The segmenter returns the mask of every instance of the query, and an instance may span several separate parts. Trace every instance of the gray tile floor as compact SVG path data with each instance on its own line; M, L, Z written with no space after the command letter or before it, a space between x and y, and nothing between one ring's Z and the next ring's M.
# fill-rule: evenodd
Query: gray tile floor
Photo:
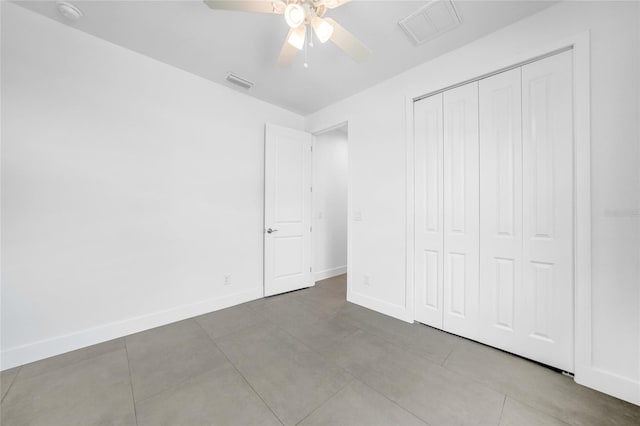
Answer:
M640 425L640 408L581 386L566 377L528 361L422 325L402 322L346 302L346 275L320 282L316 287L256 301L186 320L2 372L2 425L194 425L426 425Z

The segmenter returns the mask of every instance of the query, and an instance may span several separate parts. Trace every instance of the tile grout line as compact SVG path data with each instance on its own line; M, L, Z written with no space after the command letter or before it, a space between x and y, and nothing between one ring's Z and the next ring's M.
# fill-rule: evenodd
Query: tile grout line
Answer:
M12 380L8 387L6 392L2 397L0 401L1 404L7 396L11 390L11 389L16 381L21 370L22 370L22 366L20 366L19 365L18 370Z
M166 388L161 390L144 397L137 401L137 403L145 402L171 390L177 389L187 382L195 378L209 373L216 370L219 367L211 367L199 373L195 374L179 380L174 383ZM189 321L193 320L201 329L202 327L192 318L188 318L180 321ZM206 337L211 340L210 336L205 332ZM136 402L135 396L133 401Z
M527 402L525 402L513 396L510 396L505 394L505 405L506 403L506 398L510 398L515 401L537 412L541 413L554 419L567 426L573 426L572 424L567 422L564 420L557 417L549 412L544 411L538 408L531 405Z
M409 410L401 406L394 401L390 399L379 391L365 383L346 369L326 358L326 356L310 347L305 343L292 334L277 325L272 323L275 327L285 333L317 355L321 357L326 362L342 370L352 378L350 381L320 404L296 424L297 425L303 421L340 392L355 381L357 381L368 387L388 400L401 409L407 412L428 425L429 423ZM359 327L359 325L349 320L348 314L346 314L346 321L356 329L343 338L345 339L360 331L378 337L395 348L401 350L406 350L406 348L401 347L379 335L370 332ZM329 319L333 319L338 316L342 308L339 311L329 317ZM432 361L427 359L427 361L431 362L435 365L438 365Z
M411 352L416 356L429 362L436 366L440 366L450 372L470 380L480 386L493 391L501 395L506 399L507 394L471 376L468 376L459 372L446 367L444 363L451 355L454 352L456 344L451 350L445 359L442 364L440 364L431 359L415 353ZM362 328L358 325L358 320L353 318L347 313L344 314L346 321L357 329L363 332L381 339L382 340L396 349L403 351L410 351L411 347L406 347L390 340L384 336ZM278 325L269 321L273 325L278 329L284 332L316 354L322 357L327 362L342 369L348 374L357 379L352 373L341 366L326 359L326 357L307 345L296 337ZM343 308L329 318L332 319L339 315ZM422 418L405 409L406 410L418 418L425 422Z
M297 426L319 409L345 389L352 383L357 380L353 375L352 379L346 383L339 389L334 393L330 395L327 399L323 401L317 406L313 409L305 416L299 421L295 424Z
M135 399L133 387L133 382L130 364L127 344L126 340L126 336L124 337L123 338L124 344L127 361L128 370L130 382L130 387L132 400L133 404L135 421L136 422L136 426L138 425L137 412L136 400Z
M451 350L441 365L434 361L419 354L413 352L409 352L431 363L434 365L439 366L438 365L446 370L459 376L468 379L485 388L493 391L504 396L506 401L507 394L498 389L496 389L471 376L468 376L459 372L446 367L444 363L451 355L454 352L456 344ZM356 320L352 319L347 313L345 320L352 325L363 332L379 338L396 349L403 351L410 351L411 347L407 347L398 344L377 333L372 332L368 330L360 328ZM405 409L406 410L418 418L425 422L422 418ZM504 406L504 399L503 404Z
M504 412L504 408L506 404L506 401L507 397L505 393L503 400L503 403L501 409L500 416L498 421L497 426L501 426L500 425L502 421L502 417Z
M203 329L203 330L211 340L217 339L221 339L231 335L235 333L241 332L260 324L259 322L253 323L249 325L243 326L239 328L225 333L219 336L213 337L209 334L199 322L196 317L192 319ZM267 321L269 320L264 319Z
M528 403L521 400L515 396L508 392L503 390L498 387L493 385L493 383L487 383L475 377L459 371L450 368L443 363L442 368L461 377L468 379L485 388L500 394L504 395L503 408L506 403L506 398L510 398L536 411L546 415L567 425L570 426L570 424L563 420L557 417L551 413L538 408L533 406ZM451 351L450 355L447 358L455 351L455 346ZM501 419L502 417L502 410L501 412Z
M122 349L123 348L115 348L113 349L75 360L67 364L60 365L53 368L45 369L42 371L25 377L24 380L33 378L54 372L61 369L66 368L112 353ZM19 374L22 372L23 368L32 364L45 362L55 358L63 356L73 352L85 350L89 348L122 339L127 336L119 337L107 341L101 342L52 356L31 362L15 367L20 369L13 381L12 384L17 380Z
M351 380L347 381L343 386L316 407L295 425L297 425L341 391L345 388L357 378L341 366L327 360L325 356L308 346L307 344L291 333L277 324L264 317L267 322L276 329L284 333L315 355L318 356L329 365L338 368L351 378ZM260 398L282 424L284 424L267 403L253 387L246 377L241 373L218 345L213 338L211 338L201 325L196 321L209 337L236 370L243 378L251 388ZM337 313L328 317L327 321L334 318L337 314ZM263 316L260 312L253 311L257 314ZM306 304L300 301L304 306ZM243 328L248 329L249 327ZM226 335L234 334L232 333Z
M198 326L204 331L207 336L211 341L216 348L220 351L227 361L240 376L243 380L269 410L278 421L282 425L284 426L284 422L280 418L273 410L269 404L265 401L248 380L236 366L229 358L225 352L219 346L215 341L197 321L195 321Z
M450 357L452 354L454 350L456 345L453 346L455 347L452 347L448 354L445 358L440 365L441 366L444 368L446 368L445 366L446 362Z
M412 415L423 422L428 425L430 425L430 423L426 420L414 413L410 410L408 408L404 407L397 402L390 398L386 395L372 386L363 381L356 379L357 380L365 386L369 388L376 393L380 395L402 410Z

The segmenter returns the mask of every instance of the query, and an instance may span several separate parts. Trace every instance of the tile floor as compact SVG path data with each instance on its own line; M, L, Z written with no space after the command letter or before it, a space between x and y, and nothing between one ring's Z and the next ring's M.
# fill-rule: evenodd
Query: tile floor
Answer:
M640 425L640 408L581 386L566 377L528 361L422 325L405 323L346 302L346 275L320 282L313 288L255 301L1 372L2 403L0 412L3 425L150 425L195 426L208 425L464 425Z

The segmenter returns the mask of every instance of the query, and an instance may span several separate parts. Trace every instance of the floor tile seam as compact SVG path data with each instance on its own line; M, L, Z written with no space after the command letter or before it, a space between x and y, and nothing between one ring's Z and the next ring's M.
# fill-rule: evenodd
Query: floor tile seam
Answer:
M410 410L409 408L402 406L399 402L394 400L390 398L384 393L373 386L361 380L355 379L360 383L369 388L389 401L402 410L407 412L426 424L428 426L431 424L428 421Z
M318 302L309 297L310 296L300 294L302 295L297 296L296 299L302 303L314 305L317 309L322 311L326 313L326 308L319 306L318 307Z
M306 416L297 422L296 425L297 426L327 403L350 385L356 380L355 376L351 376L351 379L349 380L335 392L333 393L309 412Z
M216 365L212 367L207 368L195 374L190 375L183 379L176 382L172 385L144 397L140 399L136 399L134 393L134 403L139 404L146 402L152 398L154 398L163 393L176 389L180 387L190 380L192 380L197 377L202 376L223 367L223 366ZM133 378L132 376L131 381L132 391L133 389ZM215 349L218 346L213 342ZM208 335L207 336L208 339L211 340Z
M134 404L141 404L166 392L178 389L182 386L187 382L196 378L210 373L219 369L223 368L223 366L213 366L195 374L189 376L183 379L177 381L172 385L144 397L140 399L136 399L134 394ZM133 380L130 381L133 387Z
M476 378L461 372L454 370L443 365L442 367L449 371L474 382L479 385L485 388L493 391L505 397L505 400L503 404L506 403L506 398L510 398L526 406L542 413L559 421L564 424L568 426L579 426L571 423L568 423L554 415L550 412L533 406L528 402L523 401L506 390L500 389L492 385L483 382Z
M419 353L415 346L399 344L395 342L390 340L384 336L374 333L368 330L362 328L353 323L349 323L363 332L381 339L386 343L390 345L397 350L404 351L410 354L418 357L436 366L441 366L438 362Z
M127 360L127 365L129 376L129 380L131 395L134 411L134 416L136 424L136 426L138 425L137 413L137 409L133 388L133 382L130 363L127 344L126 339L122 339L124 340L125 355Z
M446 368L445 365L447 361L450 357L455 349L455 346L449 350L449 352L445 358L440 364L441 366Z
M319 313L326 314L330 314L324 310L322 307L318 306L317 302L314 301L309 299L302 294L297 294L293 296L293 300L295 300L303 305L311 306ZM301 290L299 291L303 291L305 290Z
M16 381L17 378L22 368L22 366L20 366L19 365L18 370L12 379L7 390L2 397L0 401L0 405L2 403L7 396L11 390L11 389Z
M508 394L499 390L493 388L471 377L456 371L445 369L448 371L464 379L469 380L480 387L494 392L503 397L503 406L505 401ZM389 379L394 380L394 376L385 371L374 369L377 373ZM396 401L388 397L386 397L407 411L411 412L414 415L419 418L423 421L429 424L429 422L421 417L412 412L407 408L401 405ZM374 386L368 385L363 377L353 374L354 376L362 382L378 392L384 394L381 390L377 390ZM386 353L381 357L386 358L391 357L394 355ZM426 360L434 366L444 368L440 366L436 363Z
M503 415L506 402L507 397L506 394L505 394L503 398L503 401L501 409L499 418L497 423L496 426L500 426L501 424Z
M521 400L513 396L507 395L506 394L505 403L506 405L506 398L509 398L535 411L539 412L552 418L567 426L576 426L579 424L575 424L569 423L562 419L554 415L549 412L533 406L529 403Z
M20 377L20 373L22 373L25 366L31 363L19 366L20 369L12 381L11 386L19 379L22 380L27 380L62 369L76 365L86 361L94 359L124 349L124 340L125 336L116 339L123 339L123 347L116 348L97 354L81 359L77 360L67 364L53 368L25 377ZM48 360L57 356L61 356L74 351L70 351L65 353L42 359L43 360L34 361L34 363ZM76 350L81 350L89 347L94 345L92 345L81 348ZM106 342L102 342L97 344L107 343Z
M282 425L284 425L284 423L269 404L265 401L261 394L257 391L251 383L238 367L230 360L225 352L214 342L218 348L223 354L227 361L242 379L251 390L262 402L272 414L277 421Z
M205 332L210 339L215 342L215 340L225 338L235 333L238 333L246 330L252 327L254 327L260 323L258 322L238 328L215 337L211 336L203 326L196 320L198 324Z
M226 360L239 375L246 384L263 403L269 410L278 421L282 425L284 426L284 422L280 418L274 411L270 405L266 402L260 394L253 386L245 376L239 369L231 360L224 351L217 343L213 338L211 338L204 328L196 321L199 327L203 329L212 342L215 347L220 351Z
M471 381L476 384L484 388L495 392L501 395L516 399L514 396L507 391L495 386L491 384L486 383L466 373L461 372L451 368L445 365L439 366L448 371L466 379Z
M297 342L302 345L312 353L319 357L328 364L338 368L347 375L352 378L356 377L343 367L326 359L326 357L321 353L312 348L303 341L285 329L284 329L277 325L274 326L288 335L292 338ZM356 332L354 331L350 335Z
M448 371L473 382L482 387L493 391L504 397L509 396L507 393L488 385L473 377L451 369L446 367L445 365L440 365L432 360L411 352L412 354L421 358L435 366L440 366ZM410 348L396 343L389 340L385 337L381 335L362 328L357 324L357 320L354 321L347 313L345 321L357 329L345 337L348 337L354 334L359 330L370 335L377 337L389 344L395 349L403 351L408 351ZM282 331L310 350L314 353L320 356L328 363L342 370L352 377L357 378L353 373L340 365L326 358L326 356L310 347L296 336L279 326L278 324L272 323L276 328ZM447 358L451 355L455 348L452 348L451 352ZM421 417L417 417L424 421Z

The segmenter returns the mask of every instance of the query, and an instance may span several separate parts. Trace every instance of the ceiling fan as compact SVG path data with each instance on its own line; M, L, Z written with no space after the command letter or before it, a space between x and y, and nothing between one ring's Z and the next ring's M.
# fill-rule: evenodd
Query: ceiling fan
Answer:
M212 9L274 14L283 15L287 24L290 28L281 51L278 61L279 65L285 67L291 64L298 52L304 48L309 24L322 44L330 40L357 62L364 62L370 55L370 50L359 40L334 20L328 17L324 17L328 9L335 9L351 0L227 0L223 1L215 0L204 0L205 4Z

